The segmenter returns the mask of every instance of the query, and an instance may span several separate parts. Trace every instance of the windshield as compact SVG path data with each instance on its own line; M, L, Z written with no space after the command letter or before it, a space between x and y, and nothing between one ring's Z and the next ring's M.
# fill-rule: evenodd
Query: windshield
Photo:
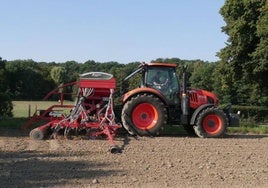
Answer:
M146 75L145 76L145 82L147 86L147 87L151 87L158 90L164 95L166 96L167 100L171 103L178 103L175 101L178 101L179 85L178 80L176 73L175 68L171 67L148 67L148 70Z

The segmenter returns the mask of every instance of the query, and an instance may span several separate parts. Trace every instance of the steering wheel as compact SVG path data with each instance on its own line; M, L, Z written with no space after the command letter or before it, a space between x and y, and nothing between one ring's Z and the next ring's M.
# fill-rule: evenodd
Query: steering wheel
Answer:
M155 83L154 82L153 87L161 91L162 92L163 92L167 91L168 87L168 83L167 85L168 81L168 79L164 77L161 77L160 79L161 83Z

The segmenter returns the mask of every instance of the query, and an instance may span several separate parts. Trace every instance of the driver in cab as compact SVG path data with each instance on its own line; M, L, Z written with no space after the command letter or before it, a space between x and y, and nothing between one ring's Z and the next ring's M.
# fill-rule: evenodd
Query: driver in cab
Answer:
M166 84L167 84L168 79L164 78L166 77L162 75L161 71L157 71L157 72L153 78L152 77L152 81L153 85L158 86L162 86Z

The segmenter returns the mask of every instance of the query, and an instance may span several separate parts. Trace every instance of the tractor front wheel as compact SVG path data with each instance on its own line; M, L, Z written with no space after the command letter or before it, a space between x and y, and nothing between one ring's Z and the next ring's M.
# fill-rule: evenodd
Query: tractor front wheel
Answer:
M148 94L142 94L131 98L130 100L126 102L123 108L122 113L122 121L123 125L127 131L131 134L137 134L141 136L154 136L158 135L161 129L165 124L166 126L167 117L167 113L163 103L160 99L152 95Z
M200 137L205 138L214 138L223 136L225 132L228 125L228 121L226 116L224 112L218 108L212 107L213 108L208 108L204 110L198 115L196 123L194 126L195 133Z

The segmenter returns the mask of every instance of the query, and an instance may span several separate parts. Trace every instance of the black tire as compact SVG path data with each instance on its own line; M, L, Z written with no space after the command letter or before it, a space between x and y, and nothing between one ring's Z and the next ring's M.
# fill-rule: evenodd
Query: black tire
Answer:
M228 125L228 121L227 117L224 112L221 109L213 107L211 108L207 108L205 109L198 115L196 123L193 128L194 128L195 132L199 137L204 138L216 138L224 136L226 129Z
M167 123L167 112L162 101L158 98L152 95L148 94L140 94L132 98L124 104L121 117L124 128L132 135L137 134L141 136L155 136L159 135L159 133Z
M41 129L36 128L32 130L29 135L30 135L30 138L36 140L43 140L45 136L44 131L39 130Z

